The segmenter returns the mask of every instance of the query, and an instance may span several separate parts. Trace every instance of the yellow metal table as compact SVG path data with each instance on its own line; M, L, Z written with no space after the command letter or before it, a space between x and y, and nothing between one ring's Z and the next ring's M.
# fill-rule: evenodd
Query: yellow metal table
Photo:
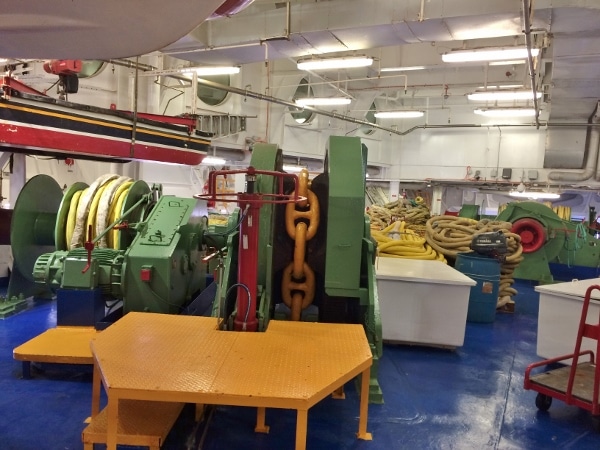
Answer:
M215 318L131 312L93 339L91 345L95 365L92 402L92 422L99 412L100 385L104 385L108 400L106 410L107 450L115 450L117 445L117 428L122 400L135 400L258 407L256 432L269 432L265 422L265 407L297 409L296 439L295 444L296 450L305 449L308 409L355 377L361 374L360 414L357 438L369 440L372 436L366 431L368 408L369 377L372 355L362 325L271 321L265 333L218 331Z
M35 337L14 349L13 354L14 359L18 360L23 362L23 374L24 378L29 378L30 371L29 367L31 362L71 364L93 364L92 354L90 348L90 341L98 332L92 327L72 327L62 326L47 330L43 333Z

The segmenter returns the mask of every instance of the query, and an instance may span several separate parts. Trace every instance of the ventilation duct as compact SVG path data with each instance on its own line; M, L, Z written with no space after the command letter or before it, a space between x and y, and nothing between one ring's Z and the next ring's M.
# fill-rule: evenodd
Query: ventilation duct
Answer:
M598 115L599 106L600 102L598 102L594 111L588 120L588 125L586 131L586 135L584 151L584 163L585 169L579 172L563 171L555 171L549 172L548 176L549 180L565 182L578 182L587 180L594 176L597 181L599 177L598 157L600 149L600 130L594 125L600 123L600 118ZM560 153L568 155L570 152L564 150Z

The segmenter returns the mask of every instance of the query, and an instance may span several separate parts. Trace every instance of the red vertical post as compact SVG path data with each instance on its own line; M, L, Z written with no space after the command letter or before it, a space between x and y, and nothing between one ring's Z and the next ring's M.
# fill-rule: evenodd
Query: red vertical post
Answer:
M259 238L259 217L261 204L259 195L252 193L239 194L241 210L246 212L245 217L240 225L238 253L238 277L237 298L237 310L234 325L235 331L257 331L258 323L256 315L257 297L258 246ZM246 200L254 200L249 202Z

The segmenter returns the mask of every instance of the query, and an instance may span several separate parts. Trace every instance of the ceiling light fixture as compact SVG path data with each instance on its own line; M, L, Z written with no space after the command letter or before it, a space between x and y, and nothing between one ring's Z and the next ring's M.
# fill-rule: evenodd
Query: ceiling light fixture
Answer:
M533 100L533 94L531 90L496 90L494 91L484 91L471 93L467 96L469 100L478 101L502 101L525 100ZM537 92L535 97L539 99L542 95L541 92Z
M509 90L507 89L518 90L524 88L524 84L504 84L500 85L489 85L476 87L478 91L495 90Z
M490 117L528 117L535 116L535 108L490 108L488 109L475 109L474 114Z
M528 52L526 47L506 47L504 48L487 48L467 50L458 50L449 52L442 55L442 60L445 62L477 62L490 61L511 60L524 59L528 57ZM531 49L532 56L535 57L539 55L539 49Z
M295 99L295 104L300 107L309 106L328 106L347 105L351 103L352 99L345 97L307 97L305 98L301 98Z
M211 156L207 156L202 159L201 164L202 165L224 165L226 162L226 160L222 158Z
M349 68L365 67L373 65L373 58L364 56L356 56L354 57L343 57L320 59L313 58L309 59L300 60L296 63L299 70L325 70Z
M519 198L538 199L559 199L561 194L556 193L546 192L522 191L524 192L514 191L510 191L509 194L510 196Z
M387 111L377 112L373 115L377 118L385 119L398 118L416 118L424 116L424 111L409 110L401 110L397 111Z
M210 67L190 67L181 69L181 73L188 75L195 73L199 76L217 75L238 74L240 71L240 67L232 66L216 66Z
M523 59L518 59L516 60L511 60L491 61L489 62L489 66L497 66L514 65L518 65L525 64L527 60Z
M381 67L380 72L388 72L407 71L413 71L424 70L427 68L424 66L407 66L405 67L392 67L382 68Z
M282 167L284 171L292 173L298 173L302 171L303 169L307 169L306 168L305 166L297 165L290 165L284 164Z

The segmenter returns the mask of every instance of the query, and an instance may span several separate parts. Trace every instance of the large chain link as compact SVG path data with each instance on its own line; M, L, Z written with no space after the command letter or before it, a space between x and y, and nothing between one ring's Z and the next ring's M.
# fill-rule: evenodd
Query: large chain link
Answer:
M309 306L313 302L315 291L315 277L314 272L305 261L306 242L314 237L319 225L319 205L317 197L309 188L308 170L303 169L299 176L298 195L307 199L305 201L287 204L285 218L287 234L295 241L293 261L284 270L282 280L282 293L283 301L291 309L291 320L296 321L300 320L302 310Z

